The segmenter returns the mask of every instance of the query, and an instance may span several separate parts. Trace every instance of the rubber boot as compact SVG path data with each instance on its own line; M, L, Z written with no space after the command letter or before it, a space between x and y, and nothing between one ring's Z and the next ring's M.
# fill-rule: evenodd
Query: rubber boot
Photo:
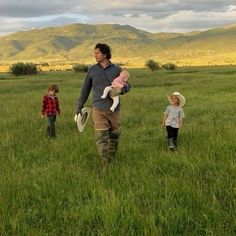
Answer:
M110 140L109 155L110 153L109 157L109 161L110 163L114 163L115 161L116 154L118 147L119 143L120 131L118 130L119 131L114 131L109 133Z
M47 127L47 132L49 137L51 138L55 138L56 136L55 131L55 127L51 126L49 127Z
M173 138L169 138L168 141L168 149L174 151L175 149L174 141Z
M55 126L52 126L51 129L50 136L51 138L55 138L56 136L55 130Z
M109 163L109 131L107 130L96 130L95 132L96 140L96 144L99 156L100 156L100 158L103 170L104 169L106 169Z
M174 145L176 150L177 146L177 139L173 139Z

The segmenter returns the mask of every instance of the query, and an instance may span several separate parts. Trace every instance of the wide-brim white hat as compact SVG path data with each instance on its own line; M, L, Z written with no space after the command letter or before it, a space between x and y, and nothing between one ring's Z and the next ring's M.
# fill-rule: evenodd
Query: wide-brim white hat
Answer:
M76 114L74 118L74 119L77 124L78 129L80 132L84 132L83 131L88 121L92 111L92 108L90 107L85 107L83 108L82 109L82 115L78 114L78 115Z
M168 98L169 102L171 103L171 96L174 96L178 97L180 104L178 104L182 107L186 104L186 100L184 96L178 92L173 92L175 93L172 93L170 97L169 95Z

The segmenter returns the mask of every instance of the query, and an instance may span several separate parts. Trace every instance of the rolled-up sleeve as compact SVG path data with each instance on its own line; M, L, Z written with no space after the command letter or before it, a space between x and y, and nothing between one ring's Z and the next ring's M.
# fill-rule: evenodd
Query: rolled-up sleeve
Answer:
M87 100L91 90L92 86L92 79L89 72L88 72L86 77L85 78L84 83L82 88L80 97L78 99L77 107L80 108L82 108L84 104Z

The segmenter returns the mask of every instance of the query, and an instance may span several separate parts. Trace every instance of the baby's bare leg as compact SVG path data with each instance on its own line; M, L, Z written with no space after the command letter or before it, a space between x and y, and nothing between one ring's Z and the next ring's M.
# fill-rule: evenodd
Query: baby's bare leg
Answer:
M115 96L110 98L114 99L113 100L113 103L110 109L113 113L119 103L119 96Z
M103 92L103 96L102 94L101 98L105 99L110 91L111 91L112 87L111 86L107 86L107 88L106 86Z

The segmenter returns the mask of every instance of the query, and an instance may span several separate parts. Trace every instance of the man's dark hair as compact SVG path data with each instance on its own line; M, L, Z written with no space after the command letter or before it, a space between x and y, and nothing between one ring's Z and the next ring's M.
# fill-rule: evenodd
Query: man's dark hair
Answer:
M96 43L95 49L99 49L105 56L106 54L106 57L108 60L111 59L111 49L107 44L99 43L97 45Z

